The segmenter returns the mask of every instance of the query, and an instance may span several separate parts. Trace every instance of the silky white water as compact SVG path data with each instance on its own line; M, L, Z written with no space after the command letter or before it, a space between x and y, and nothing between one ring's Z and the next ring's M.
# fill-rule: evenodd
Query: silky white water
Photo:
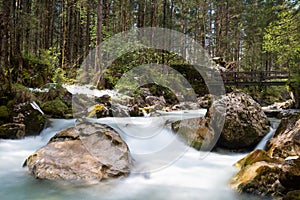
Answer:
M0 194L1 200L82 200L129 200L133 199L158 200L176 200L189 199L187 200L200 199L208 200L215 199L230 200L257 199L257 197L243 196L238 194L229 188L229 183L230 179L238 170L232 165L246 154L221 153L215 153L204 154L185 146L166 126L166 122L177 119L173 115L155 118L126 118L120 119L106 118L99 120L103 123L109 124L117 129L128 144L133 157L136 161L136 166L130 176L126 178L109 181L94 185L83 185L61 182L56 182L37 180L32 177L22 166L25 159L36 150L46 144L54 134L63 129L74 125L75 120L52 120L51 124L42 132L40 136L30 137L20 140L0 140ZM171 141L174 141L177 146L185 150L169 162L161 163L155 161L167 157L153 156L148 158L143 156L160 150ZM177 118L181 118L185 115L181 113ZM151 171L143 170L150 166ZM137 139L134 138L135 134L139 134ZM144 142L139 138L145 137Z

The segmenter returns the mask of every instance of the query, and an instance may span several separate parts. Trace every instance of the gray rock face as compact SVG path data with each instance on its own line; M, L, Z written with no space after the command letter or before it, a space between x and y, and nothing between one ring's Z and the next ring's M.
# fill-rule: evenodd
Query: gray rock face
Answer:
M231 149L235 149L248 148L253 146L257 144L269 131L269 121L258 103L254 101L252 97L246 94L242 93L230 93L213 103L226 105L226 114L224 126L218 143L219 146Z
M42 179L75 181L96 182L111 178L115 178L125 176L130 173L130 169L131 159L127 145L113 129L105 125L85 123L82 123L74 127L69 128L56 134L53 138L50 139L49 143L28 157L24 164L24 168L26 165L28 170L35 178Z
M209 108L204 118L205 119L190 119L182 120L181 123L177 122L172 125L173 130L185 139L193 147L199 150L204 143L210 147L214 140L218 139L214 129L210 126L211 118L214 112L218 112L217 118L225 115L225 122L219 139L217 145L223 148L232 149L237 149L250 148L256 145L269 131L269 121L268 119L262 110L259 104L254 101L251 96L241 93L236 94L234 93L230 93L213 102L214 106ZM215 128L221 129L220 125L222 119L214 119L215 123Z

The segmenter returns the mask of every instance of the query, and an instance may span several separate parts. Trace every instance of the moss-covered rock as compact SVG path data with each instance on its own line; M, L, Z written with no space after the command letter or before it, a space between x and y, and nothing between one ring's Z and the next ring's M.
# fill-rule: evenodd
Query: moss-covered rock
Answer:
M88 117L91 117L89 118L96 116L98 118L108 117L110 115L109 112L108 108L104 107L106 106L102 104L98 104L94 105L94 106L92 110L88 115Z
M25 128L26 136L34 135L38 135L43 129L45 124L45 117L38 111L31 107L30 103L22 103L24 104L17 105L15 106L20 106L20 109L15 113L19 113L13 118L14 122L21 123L25 124Z
M279 163L280 161L276 159L272 158L270 158L268 154L265 150L258 149L256 150L255 150L242 159L237 162L236 165L237 167L242 168L246 167L246 166L254 164L255 162L259 162L263 161L268 162Z
M4 106L0 106L0 120L4 120L5 121L9 119L9 112L7 107L3 105Z
M68 108L66 104L59 98L56 98L56 99L44 102L41 107L45 114L51 117L56 118L65 118L65 114L68 112Z
M19 139L25 136L25 125L23 124L11 123L7 123L9 124L4 124L0 126L0 138L3 139Z

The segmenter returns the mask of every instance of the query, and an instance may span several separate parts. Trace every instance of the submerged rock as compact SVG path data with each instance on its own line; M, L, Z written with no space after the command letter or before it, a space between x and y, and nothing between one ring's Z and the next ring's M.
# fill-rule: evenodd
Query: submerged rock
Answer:
M27 158L24 164L28 170L34 177L39 179L60 180L75 181L96 182L111 178L116 178L126 176L130 173L130 169L131 159L128 147L118 134L111 128L105 125L86 123L82 123L74 127L69 128L59 133L52 137L47 145L38 150Z
M174 132L176 132L179 137L180 138L188 145L198 150L205 150L210 146L212 142L214 137L214 133L207 123L207 120L204 118L195 118L193 119L187 119L179 121L172 123L172 128Z

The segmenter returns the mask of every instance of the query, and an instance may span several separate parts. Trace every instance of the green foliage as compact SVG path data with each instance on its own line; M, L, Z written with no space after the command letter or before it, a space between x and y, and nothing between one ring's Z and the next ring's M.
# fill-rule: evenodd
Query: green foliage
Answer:
M9 118L9 114L8 109L7 107L3 105L4 106L0 106L0 118L3 119L8 119Z
M41 109L46 113L44 114L48 114L54 117L56 117L63 118L66 113L67 113L68 109L67 105L59 98L56 98L56 99L49 101L47 101L42 104Z
M51 77L52 77L57 66L59 66L59 57L60 53L54 48L50 48L46 50L42 49L41 48L41 53L37 56L33 54L24 54L23 57L24 67L23 65L22 76L23 84L29 87L39 87L45 84L46 83L51 81ZM15 72L18 70L14 70Z
M264 36L264 49L266 52L270 52L276 55L277 63L282 66L287 70L289 70L292 76L288 82L288 89L296 94L296 106L299 106L298 99L300 84L300 28L299 23L300 25L300 5L298 1L292 3L286 2L281 6L276 7L279 11L277 15L278 20L273 22L266 28L266 32Z
M93 109L88 115L89 118L94 117L96 115L98 118L98 115L106 109L104 105L102 104L95 104Z
M299 1L297 4L293 5L286 3L281 6L275 8L279 10L278 15L278 20L271 23L266 29L264 37L264 43L263 47L265 51L274 53L277 57L277 61L279 65L285 66L285 69L290 70L293 76L292 82L299 86L300 80L300 71L299 67L300 57L300 29L299 24L300 24Z
M57 67L58 65L59 67L59 60L60 52L55 48L50 47L49 49L43 49L41 50L41 54L40 59L42 63L48 66L49 70L51 70L51 71Z
M52 80L55 84L56 82L58 86L62 86L63 84L64 82L65 84L66 79L65 75L65 71L61 68L56 68L58 69L55 69L53 77L52 76Z
M14 98L18 103L22 103L34 100L35 98L35 96L30 92L28 88L22 85L18 84L13 84L12 89Z

